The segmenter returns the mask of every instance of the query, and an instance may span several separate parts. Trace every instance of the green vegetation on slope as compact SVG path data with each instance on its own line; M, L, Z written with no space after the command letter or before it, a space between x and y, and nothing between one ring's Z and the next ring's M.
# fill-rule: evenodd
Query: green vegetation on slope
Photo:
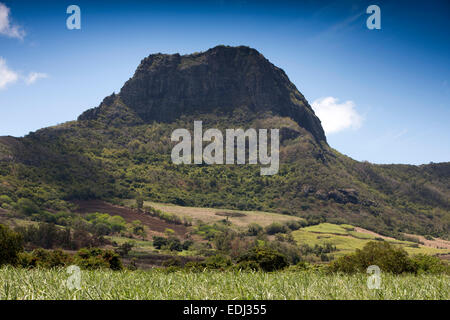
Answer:
M71 206L66 200L99 198L112 200L134 198L141 193L146 200L170 203L187 206L235 209L239 210L275 212L302 217L315 216L324 218L331 222L347 223L363 227L385 235L396 236L401 232L437 236L448 238L450 226L449 196L448 192L450 164L434 164L427 166L380 166L354 161L325 146L319 146L306 132L294 138L283 141L280 152L282 161L279 174L272 176L260 176L259 167L248 165L209 166L187 165L172 165L170 158L171 143L169 139L173 129L182 127L191 128L193 123L189 119L170 124L159 123L129 126L111 126L99 121L72 122L56 127L41 130L22 139L2 138L1 142L8 150L0 162L0 194L9 198L0 199L2 209L38 214L44 211L70 210ZM210 121L205 121L205 126L222 128L242 123L242 117L222 119L211 115ZM256 125L255 121L244 126ZM270 121L270 117L259 121Z

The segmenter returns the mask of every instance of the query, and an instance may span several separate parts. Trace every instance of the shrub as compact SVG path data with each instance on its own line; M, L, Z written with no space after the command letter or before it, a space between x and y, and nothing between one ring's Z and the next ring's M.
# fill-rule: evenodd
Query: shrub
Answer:
M144 239L146 235L146 232L144 226L140 220L135 220L132 222L133 228L133 234L137 235L138 236L142 237L142 239Z
M424 254L417 254L411 259L417 274L434 274L445 273L450 274L450 266L442 261L437 257Z
M260 270L260 266L257 262L253 261L242 261L233 266L233 268L236 270L255 271L256 271Z
M268 247L272 249L286 257L288 263L291 264L295 264L302 260L302 253L300 248L295 244L283 241L284 242L277 241L273 241L266 244L267 246Z
M246 253L238 259L238 264L245 265L258 265L258 268L264 271L269 271L267 272L278 270L285 268L288 264L286 257L282 254L272 249L265 247L255 247Z
M154 236L153 239L153 246L157 249L161 249L161 247L166 246L168 242L166 238L158 236Z
M123 217L119 216L110 216L109 214L99 213L93 213L86 216L86 220L91 223L90 231L98 235L107 235L113 233L118 233L126 229L126 223Z
M297 230L306 225L306 223L299 221L291 220L293 221L288 221L285 223L286 227L293 231Z
M53 268L58 267L67 266L73 263L73 259L70 255L66 253L61 250L47 250L41 248L33 250L31 253L22 252L19 256L18 264L23 267L28 268L38 267L45 268Z
M256 236L262 232L263 230L263 229L259 224L253 223L248 226L247 235L252 236Z
M195 243L191 240L187 240L183 242L182 247L183 250L189 250L189 248Z
M230 258L227 256L220 254L216 254L218 255L211 256L207 258L204 262L205 267L209 269L219 269L224 270L232 266L232 262Z
M226 230L221 232L216 233L214 237L213 242L217 250L224 252L228 252L231 250L232 246L232 242L236 235L234 231L230 230Z
M197 272L203 271L207 269L212 270L220 270L224 271L228 269L233 266L231 258L225 255L221 254L218 254L210 256L201 262L196 261L192 261L188 262L184 266L186 270Z
M183 250L183 246L178 238L169 238L168 241L167 246L170 251L181 251Z
M192 241L186 241L186 242L182 244L180 240L176 237L172 237L166 238L158 236L154 236L153 239L153 246L157 249L166 249L172 251L182 251L183 249L187 250L192 244Z
M19 211L20 212L27 215L30 215L34 213L37 213L39 210L38 206L31 200L27 198L20 198L17 202L17 208Z
M119 254L122 257L127 256L129 252L130 252L135 245L135 243L130 241L126 242L125 242L119 246L119 247L115 249L115 252Z
M270 235L273 235L277 233L285 233L288 231L286 226L276 222L274 222L266 227L266 233Z
M291 269L296 270L307 270L311 269L311 265L308 262L304 261L300 261Z
M172 257L174 258L170 258L164 261L162 264L165 267L182 267L183 265L183 264L182 260L178 257Z
M6 226L0 224L0 266L4 264L15 264L18 258L18 254L23 250L22 239L21 235L11 230Z
M142 211L144 203L144 199L143 199L142 195L138 195L138 197L136 199L136 205L137 209L139 212Z
M109 268L113 270L122 270L123 268L121 260L118 254L111 250L103 250L98 248L94 248L88 249L85 248L78 251L75 257L75 264L82 268L87 269L94 269Z
M171 236L175 235L175 231L173 229L167 228L166 228L164 232L166 235L170 237Z
M44 223L40 223L37 227L32 225L25 227L17 227L16 231L22 235L26 246L34 247L41 247L47 249L55 248L72 249L76 249L80 247L77 243L83 240L79 232L72 234L69 228L62 229L57 227L53 224ZM83 245L93 245L96 239L89 236Z
M5 204L10 204L12 203L12 199L9 196L5 195L0 195L0 205L4 204L7 203Z
M342 257L332 262L329 266L330 271L335 272L355 273L356 272L366 272L368 266L373 265L377 265L384 272L389 272L394 274L398 274L406 272L415 272L415 267L408 255L406 251L402 248L394 246L385 241L381 242L370 241L364 246L362 250L357 249L355 253Z

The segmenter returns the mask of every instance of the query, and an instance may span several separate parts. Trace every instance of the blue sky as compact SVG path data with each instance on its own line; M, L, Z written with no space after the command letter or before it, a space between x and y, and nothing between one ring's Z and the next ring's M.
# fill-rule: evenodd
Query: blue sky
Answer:
M331 146L355 159L379 163L408 163L415 164L450 161L450 25L448 1L299 1L295 2L245 1L166 1L162 2L140 1L0 1L0 49L0 135L21 136L40 128L76 119L84 110L98 105L105 96L119 91L124 82L131 77L142 58L157 52L183 54L202 51L217 45L247 45L258 50L273 63L283 69L292 81L314 107L327 130L327 139ZM81 30L67 30L66 25L66 7L76 3L81 9ZM373 3L381 8L381 30L369 30L366 26L366 8Z

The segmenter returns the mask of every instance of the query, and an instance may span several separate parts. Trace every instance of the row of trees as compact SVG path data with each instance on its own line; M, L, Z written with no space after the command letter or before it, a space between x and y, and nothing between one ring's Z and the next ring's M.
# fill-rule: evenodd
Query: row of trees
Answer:
M10 265L28 268L39 267L49 268L63 266L68 266L74 264L82 268L88 269L109 268L115 270L121 270L123 267L119 254L111 250L105 250L98 248L81 248L74 256L59 249L55 250L46 250L40 247L29 252L24 251L24 239L22 234L14 231L5 226L0 223L0 266L8 264ZM49 232L47 228L44 235L55 234L55 230Z

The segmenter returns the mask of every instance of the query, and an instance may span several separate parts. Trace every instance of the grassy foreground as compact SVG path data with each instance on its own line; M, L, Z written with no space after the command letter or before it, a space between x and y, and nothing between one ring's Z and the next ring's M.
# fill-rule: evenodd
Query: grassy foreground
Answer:
M432 276L428 275L418 276L409 275L401 276L382 274L382 284L379 290L368 289L366 284L367 278L366 274L350 275L323 275L315 272L287 271L271 273L255 272L210 272L196 273L184 272L164 273L160 271L81 271L81 289L70 290L65 284L69 276L65 269L49 270L27 270L4 266L0 271L0 299L141 299L286 299L439 299L448 300L450 296L450 276L446 275Z

